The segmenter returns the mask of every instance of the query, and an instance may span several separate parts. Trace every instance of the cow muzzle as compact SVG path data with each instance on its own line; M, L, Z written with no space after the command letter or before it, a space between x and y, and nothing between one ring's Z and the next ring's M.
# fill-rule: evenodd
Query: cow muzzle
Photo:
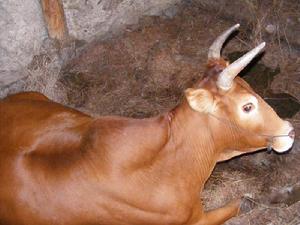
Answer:
M293 145L295 138L295 131L293 127L288 121L284 121L284 124L282 128L279 133L280 135L273 136L272 139L271 143L270 143L272 147L276 152L281 153L288 151Z

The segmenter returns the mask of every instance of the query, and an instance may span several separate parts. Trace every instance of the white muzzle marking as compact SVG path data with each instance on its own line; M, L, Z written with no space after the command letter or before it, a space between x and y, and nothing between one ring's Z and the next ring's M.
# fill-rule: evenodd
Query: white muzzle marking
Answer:
M274 137L272 146L275 151L279 153L282 153L288 151L293 145L295 137L295 133L294 129L291 124L287 121L285 121L284 125L281 131L280 132L281 136L282 134L283 136Z

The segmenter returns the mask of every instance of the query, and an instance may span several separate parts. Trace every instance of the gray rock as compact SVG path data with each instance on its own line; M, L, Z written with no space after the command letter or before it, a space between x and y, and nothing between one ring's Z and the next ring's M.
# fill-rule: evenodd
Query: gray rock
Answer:
M47 38L47 33L43 18L40 2L35 0L0 0L0 88L15 82L19 79L26 77L29 73L26 69L27 65L31 62L34 55L43 54L46 43L42 41ZM161 15L164 10L169 9L164 13L169 17L173 17L176 13L176 9L171 7L176 3L182 0L83 0L63 0L63 5L65 12L66 20L69 33L72 37L79 40L90 41L95 37L100 38L108 34L116 33L127 25L137 24L140 17L147 15ZM64 50L62 56L63 58L65 53L70 54ZM51 48L51 42L48 47Z
M276 26L271 24L268 24L265 29L267 32L267 33L271 34L275 34L274 33L276 30Z
M1 0L0 3L0 85L6 85L23 77L25 74L22 70L32 59L33 54L37 54L43 40L47 35L40 7L39 1L29 0Z
M63 0L66 18L70 35L77 39L84 40L92 40L95 36L99 37L103 36L110 32L114 33L125 27L127 25L132 25L137 23L140 17L144 15L161 15L162 11L169 8L176 3L181 2L181 0L88 0L84 1L80 0ZM167 11L167 16L172 17L175 12L173 9L171 11Z

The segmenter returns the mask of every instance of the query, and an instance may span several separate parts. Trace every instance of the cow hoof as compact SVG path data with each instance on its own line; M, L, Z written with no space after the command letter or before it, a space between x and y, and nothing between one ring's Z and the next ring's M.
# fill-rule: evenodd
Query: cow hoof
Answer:
M256 206L256 204L252 198L244 196L245 197L242 197L240 206L239 215L245 214L248 213L253 210Z

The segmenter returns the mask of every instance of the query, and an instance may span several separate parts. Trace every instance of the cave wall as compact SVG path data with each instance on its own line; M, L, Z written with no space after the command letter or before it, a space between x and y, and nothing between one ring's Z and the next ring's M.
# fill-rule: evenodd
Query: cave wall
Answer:
M23 77L27 73L23 70L31 60L33 55L37 54L42 43L43 39L47 37L47 33L44 24L39 2L35 0L1 0L0 3L0 87L7 85Z
M277 1L268 0L264 1L261 0L257 1L252 0L246 1L238 0L234 1L224 0L215 0L213 1L205 0L99 0L62 0L68 31L71 39L84 40L80 43L90 42L94 39L105 38L109 35L118 33L123 28L129 25L137 23L139 19L145 15L163 15L169 17L173 17L180 8L180 3L196 3L209 12L215 14L216 16L229 21L238 21L243 24L243 27L249 27L254 35L252 39L263 39L269 42L278 42L292 51L299 51L300 41L299 37L300 32L299 28L300 18L299 16L300 4L299 0ZM34 0L0 0L0 97L3 89L31 74L27 69L28 64L32 61L33 57L41 53L41 45L43 49L48 48L48 36L41 8L40 1Z
M41 46L45 43L48 37L41 8L40 1L32 0L0 0L0 88L6 87L19 80L27 76L29 72L26 68L28 64L32 61L33 56L39 54ZM172 7L182 0L62 0L65 14L68 31L71 38L80 40L89 41L96 37L100 38L109 33L115 33L119 31L127 25L136 24L139 18L145 15L159 15L162 11L171 14L176 11L167 12L165 10Z
M227 20L234 20L251 27L257 33L254 35L259 35L265 38L280 40L295 48L300 48L300 1L298 0L272 1L274 0L250 0L246 1L242 0L213 0L215 1L207 0L192 0L202 6L202 7L211 12L215 12L220 17Z
M69 31L69 34L77 39L84 40L91 40L95 35L98 37L106 34L110 32L116 32L123 28L124 26L138 23L138 19L142 16L147 15L159 15L162 11L171 7L176 3L180 3L180 0L85 0L87 1L79 0L63 0L64 8Z

